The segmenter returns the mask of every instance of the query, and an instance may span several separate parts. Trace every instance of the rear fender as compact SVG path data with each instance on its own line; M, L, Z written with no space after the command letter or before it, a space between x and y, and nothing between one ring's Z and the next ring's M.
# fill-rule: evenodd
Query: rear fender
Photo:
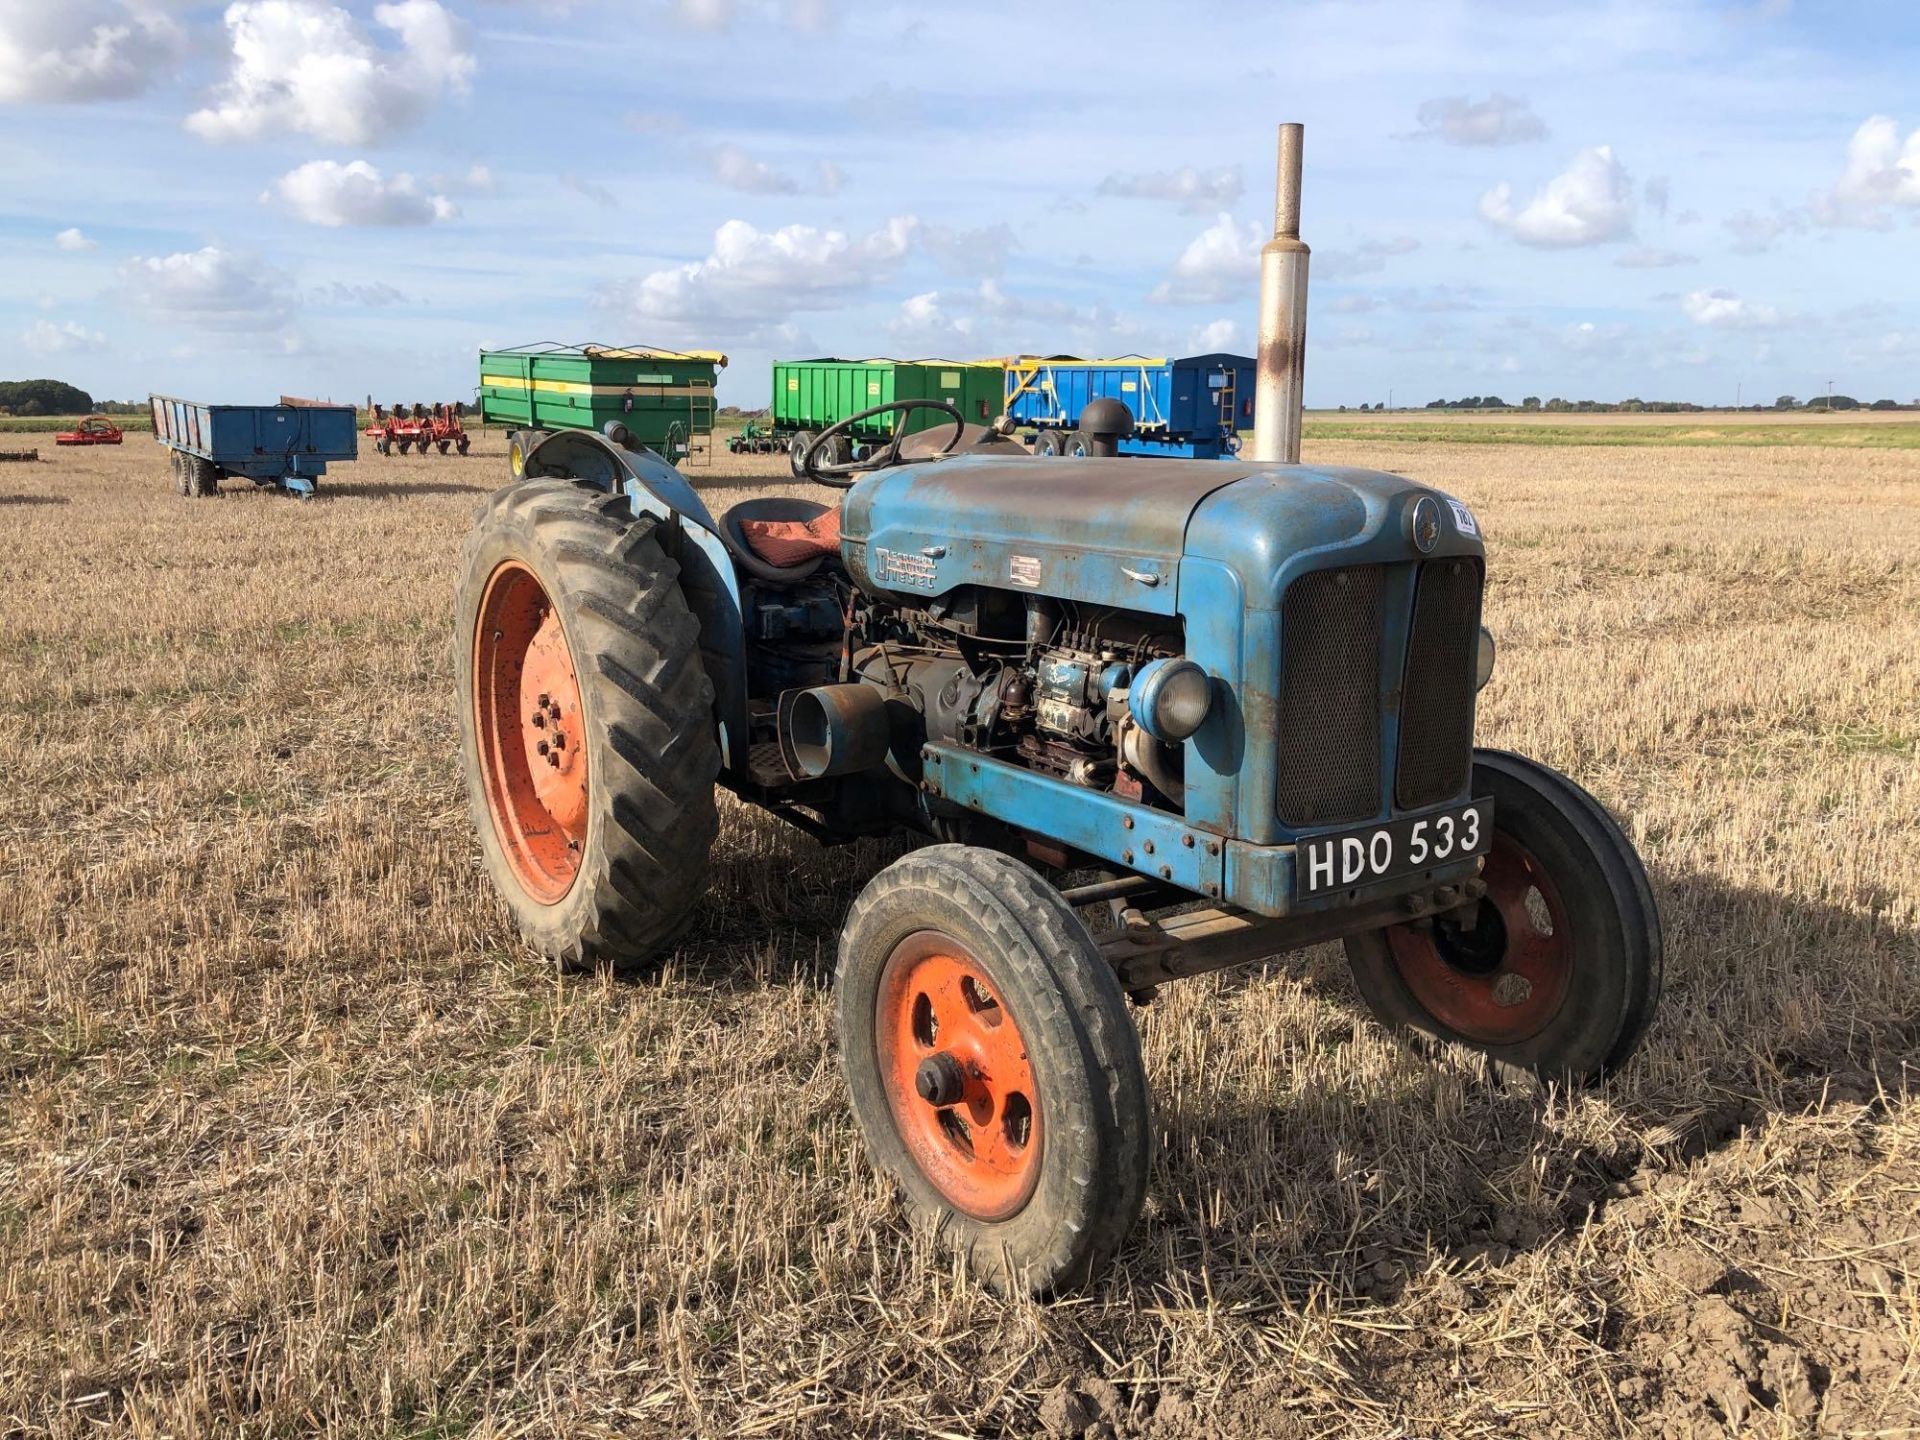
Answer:
M591 431L558 431L545 436L526 456L526 475L569 476L627 496L636 515L649 514L663 521L669 550L681 568L681 588L700 626L702 660L715 689L715 711L723 769L745 770L749 752L743 597L733 562L719 536L719 526L696 491L674 467L650 450L629 450Z

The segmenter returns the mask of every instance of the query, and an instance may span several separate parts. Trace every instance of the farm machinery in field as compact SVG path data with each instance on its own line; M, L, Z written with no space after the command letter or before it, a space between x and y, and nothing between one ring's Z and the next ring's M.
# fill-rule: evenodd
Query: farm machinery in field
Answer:
M1478 1050L1499 1068L1588 1082L1625 1063L1651 1021L1660 987L1660 921L1636 851L1609 813L1569 778L1520 755L1474 747L1475 702L1494 671L1494 642L1480 620L1487 554L1477 516L1458 500L1402 475L1297 461L1306 248L1278 225L1263 301L1258 453L1235 459L1118 458L1133 421L1118 401L1095 399L1078 417L1088 456L1062 466L941 399L897 398L847 415L810 439L798 464L837 501L758 497L714 515L684 476L620 426L548 434L524 452L518 481L493 496L466 541L457 588L455 658L467 793L488 872L530 943L565 967L641 967L668 952L694 911L718 829L715 784L827 843L903 829L932 841L879 872L853 902L839 939L835 997L841 1069L871 1157L903 1186L913 1212L998 1289L1047 1294L1086 1281L1119 1250L1145 1200L1153 1128L1138 1038L1127 1008L1168 982L1327 941L1342 941L1363 998L1385 1025ZM891 438L858 458L832 459L859 425L886 422Z
M102 445L121 445L124 439L123 430L104 415L89 415L72 430L58 433L55 438L55 445L63 447L84 447Z
M156 395L149 398L155 440L167 449L172 477L181 496L203 498L219 495L222 480L244 480L258 487L275 487L294 496L312 497L330 462L357 458L357 416L353 407L285 397L273 405L212 405Z
M463 456L468 453L471 441L464 429L465 404L457 402L428 406L416 403L412 406L396 405L389 410L377 405L370 406L372 420L363 433L378 454L385 456L397 449L403 455L412 450L423 456L432 448L444 456L451 449Z
M775 454L787 449L787 443L778 436L768 422L750 418L740 432L728 438L726 448L730 454Z

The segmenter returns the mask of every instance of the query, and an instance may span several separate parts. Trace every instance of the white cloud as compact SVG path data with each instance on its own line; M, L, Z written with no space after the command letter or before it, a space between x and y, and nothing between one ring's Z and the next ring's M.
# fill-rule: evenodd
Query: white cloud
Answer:
M184 36L180 27L159 5L139 0L0 0L0 102L68 103L121 98L142 93L156 76L166 75L180 55Z
M384 282L357 284L336 281L316 288L309 294L313 303L324 306L355 308L384 308L409 303L411 298L403 291Z
M1245 185L1238 165L1204 172L1188 165L1171 171L1108 174L1098 185L1097 193L1103 195L1176 202L1183 211L1205 214L1236 204Z
M1694 263L1697 257L1686 254L1653 247L1644 247L1625 252L1615 259L1615 265L1623 268L1638 269L1663 268Z
M1260 249L1266 238L1258 224L1241 225L1229 214L1221 211L1214 224L1190 241L1172 267L1170 277L1155 288L1149 298L1156 303L1214 303L1253 296Z
M1247 353L1248 343L1244 329L1239 322L1226 318L1217 318L1195 329L1190 335L1188 353L1193 354L1226 353Z
M1861 124L1849 141L1843 175L1832 188L1816 196L1811 207L1813 220L1823 225L1883 229L1891 225L1890 207L1920 206L1920 127L1909 133L1902 142L1895 119L1877 114Z
M344 144L370 144L417 124L442 95L466 93L475 67L464 24L435 0L399 0L374 6L371 16L392 37L375 44L347 10L319 0L238 0L224 12L232 50L232 66L212 105L188 116L187 127L208 141L249 140L280 132L297 132Z
M236 333L276 330L292 318L292 288L286 277L252 259L212 244L197 251L154 257L136 257L121 267L121 274L139 303L157 315L209 330Z
M1547 128L1524 99L1493 92L1485 101L1474 102L1463 96L1445 96L1423 101L1415 115L1420 128L1413 138L1437 138L1446 143L1465 146L1496 146L1540 140L1548 136Z
M98 248L97 242L86 235L78 227L63 230L55 235L54 240L56 247L63 251L72 252L81 252L90 251Z
M1682 297L1681 308L1686 315L1700 325L1727 329L1765 328L1777 323L1780 315L1773 307L1745 300L1728 289L1695 290Z
M277 197L295 216L306 223L329 227L360 226L417 226L457 217L459 208L445 195L427 193L410 174L398 173L387 179L378 168L361 159L343 164L330 160L315 160L296 168L276 182Z
M1523 209L1514 209L1512 185L1503 182L1482 196L1479 208L1484 218L1522 243L1545 248L1583 247L1629 237L1633 227L1634 190L1628 176L1608 145L1580 151L1566 170L1544 184Z
M907 350L920 355L961 350L970 346L976 333L976 322L972 316L952 314L938 292L930 291L908 297L887 327L892 339Z
M41 318L20 335L21 342L29 351L44 355L65 355L99 351L106 347L106 337L99 332L89 330L75 322L55 323Z
M615 292L613 301L637 324L696 327L718 323L778 324L796 311L833 309L892 276L912 247L920 224L914 216L900 216L861 236L795 224L764 232L745 220L731 219L716 230L712 252L701 260L656 271Z

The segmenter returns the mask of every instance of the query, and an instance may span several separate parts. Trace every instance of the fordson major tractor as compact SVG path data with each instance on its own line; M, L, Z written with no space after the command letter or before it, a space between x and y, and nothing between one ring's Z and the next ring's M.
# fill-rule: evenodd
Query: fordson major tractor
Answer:
M1040 457L939 399L876 407L934 412L938 422L854 460L833 460L855 415L815 437L801 468L840 502L760 497L715 516L674 468L621 430L554 432L524 454L522 479L493 496L466 543L455 609L464 770L488 870L531 944L566 967L640 967L669 950L699 900L717 830L716 783L825 842L904 829L933 840L880 871L852 901L839 941L835 994L842 1072L871 1156L902 1185L911 1207L991 1285L1043 1295L1084 1283L1120 1248L1143 1203L1149 1168L1149 1091L1128 1006L1173 979L1341 939L1362 996L1382 1023L1479 1050L1502 1069L1588 1082L1622 1065L1647 1029L1660 990L1660 926L1641 861L1613 818L1571 779L1517 754L1473 748L1476 697L1495 665L1481 613L1486 559L1479 519L1460 501L1393 473L1262 460L1122 457L1127 411L1105 400L1082 417L1094 453L1071 466Z

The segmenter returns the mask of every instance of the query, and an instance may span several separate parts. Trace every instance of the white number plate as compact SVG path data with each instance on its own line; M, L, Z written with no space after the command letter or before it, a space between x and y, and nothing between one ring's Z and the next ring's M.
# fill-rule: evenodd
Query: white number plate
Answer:
M1487 852L1491 842L1493 806L1491 799L1479 799L1448 810L1337 834L1316 836L1299 842L1295 873L1295 895L1298 900L1356 888L1414 874Z

